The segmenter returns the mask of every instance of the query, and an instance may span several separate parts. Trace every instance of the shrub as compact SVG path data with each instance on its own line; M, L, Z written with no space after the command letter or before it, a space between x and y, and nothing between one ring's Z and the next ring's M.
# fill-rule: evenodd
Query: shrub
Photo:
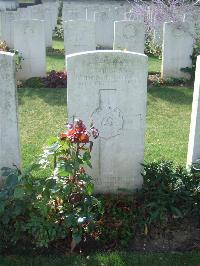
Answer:
M1 40L0 41L0 51L3 51L13 53L15 54L16 70L17 71L22 68L21 63L23 59L23 57L21 53L17 50L13 49L10 49L6 42Z
M0 40L0 51L3 51L8 52L9 50L9 48L5 41Z
M100 202L93 196L93 186L92 178L86 172L84 168L87 164L91 168L90 155L92 144L91 137L98 138L98 131L93 127L88 131L81 120L77 120L72 124L68 125L69 129L62 133L57 137L53 137L50 141L50 146L44 152L38 164L34 165L30 170L22 174L18 169L14 169L3 168L3 174L6 178L4 186L0 191L0 229L1 249L10 247L20 243L21 247L28 245L33 247L47 247L53 242L65 239L67 247L73 250L83 237L95 221L95 217L101 210ZM33 178L31 174L31 170L38 170L40 166L47 167L53 173L45 178Z
M195 78L196 64L197 56L200 55L200 37L199 35L196 39L195 44L193 50L193 52L191 56L192 63L192 67L181 68L181 72L182 71L186 73L188 73L192 76L191 77L192 82Z
M172 162L166 161L161 161L157 162L154 162L144 165L144 175L143 173L144 181L143 186L141 190L137 192L136 196L138 211L138 217L141 223L146 225L155 224L160 224L167 223L171 219L178 217L181 218L195 214L196 214L196 208L200 208L200 199L199 195L200 183L200 173L196 173L195 177L193 172L188 171L182 167L173 167Z
M42 79L44 86L48 88L66 88L67 86L67 73L62 71L58 72L57 72L53 70L49 73L48 73L47 77L43 78Z
M63 22L61 21L59 25L58 23L54 31L54 32L53 36L54 34L54 38L61 39L59 40L64 40L64 35Z
M52 56L63 55L64 57L65 54L64 49L57 49L50 47L48 47L47 50L47 56Z
M149 55L153 55L153 56L161 58L162 56L162 47L156 43L150 35L149 34L146 38L145 45L145 54Z
M30 78L23 82L23 87L36 88L40 88L45 87L44 83L42 79L43 78L37 77L33 77L31 78Z
M168 161L159 161L145 164L144 167L144 182L142 188L136 191L134 195L121 195L115 196L109 195L101 196L102 206L104 210L103 214L97 223L95 233L104 245L111 248L112 247L120 246L127 247L136 234L142 233L142 235L146 235L150 232L151 228L156 227L160 229L164 228L177 219L181 220L185 218L194 218L196 221L200 216L200 171L195 171L193 168L189 171L180 166L174 167L172 162Z

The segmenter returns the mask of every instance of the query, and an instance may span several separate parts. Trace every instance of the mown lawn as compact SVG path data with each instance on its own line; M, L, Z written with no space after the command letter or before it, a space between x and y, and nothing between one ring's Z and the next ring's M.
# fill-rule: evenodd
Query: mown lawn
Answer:
M173 160L175 163L185 165L186 159L189 130L192 96L193 90L188 87L155 87L148 90L147 119L145 153L145 160L148 161L163 159ZM55 135L62 129L67 117L66 94L66 89L44 89L22 88L18 90L19 94L19 116L21 137L23 165L26 167L37 158L42 151L42 147L46 145L48 139L52 134ZM57 70L64 70L64 56L52 56L47 58L48 66L48 70L56 69ZM149 58L150 68L156 70L160 67L160 59ZM63 42L58 40L53 40L53 47L57 49L64 49Z
M65 60L64 56L60 56L47 56L47 71L55 70L60 71L66 70L65 69ZM158 57L149 56L149 72L152 73L159 73L161 69L161 59L157 58ZM53 45L52 47L56 49L64 49L64 45L63 41L55 39L53 39Z
M150 89L148 93L147 116L146 138L145 151L145 160L148 161L163 159L170 159L177 163L184 165L186 161L187 147L190 119L192 96L192 89L187 87L169 87L157 88L155 87ZM62 129L67 117L66 102L66 89L40 89L22 88L18 90L19 102L19 116L21 137L23 165L28 166L42 151L42 147L47 143L47 139L53 134L57 134Z
M144 266L199 266L200 257L200 253L188 253L180 254L182 253L172 254L158 254L145 254L117 252L112 252L110 253L100 253L85 257L81 256L74 256L70 255L63 257L64 256L55 257L57 256L43 257L17 257L13 256L7 257L0 257L0 266L54 266L90 266Z

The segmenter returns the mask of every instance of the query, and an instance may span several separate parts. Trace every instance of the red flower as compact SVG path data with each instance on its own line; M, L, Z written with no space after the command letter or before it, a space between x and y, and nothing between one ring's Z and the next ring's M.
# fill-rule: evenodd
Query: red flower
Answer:
M61 140L65 140L67 138L73 143L84 143L84 144L89 142L89 138L90 136L88 132L87 131L86 127L83 122L82 120L75 120L74 124L69 124L66 126L70 129L67 132L61 133L60 138Z

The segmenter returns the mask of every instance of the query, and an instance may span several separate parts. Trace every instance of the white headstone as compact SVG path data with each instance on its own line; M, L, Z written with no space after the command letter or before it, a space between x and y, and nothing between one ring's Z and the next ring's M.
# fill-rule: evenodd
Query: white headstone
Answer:
M87 7L87 20L95 20L95 12L104 12L109 11L109 7L107 6L103 6L99 4L100 5L91 5Z
M11 48L15 47L14 46L14 20L18 18L17 16L17 12L15 11L3 11L5 12L1 12L1 36L2 40L6 41L7 45Z
M110 18L110 13L109 11L106 11L102 12L95 12L96 31L96 44L103 47L108 48L112 48L113 44L114 36L114 23L111 17Z
M187 164L190 165L196 162L196 160L200 160L200 56L197 57L196 68L195 79L193 97L192 111L191 118L190 131L188 149L187 160Z
M191 67L192 64L191 57L193 50L193 36L187 23L176 23L171 22L167 23L164 23L163 42L162 65L161 70L161 74L162 78L190 78L190 75L180 70L182 68Z
M4 52L0 52L0 93L1 97L0 104L0 171L2 167L10 167L12 168L14 164L20 169L20 151L19 138L18 123L17 106L17 102L15 74L15 59L14 54ZM1 180L1 174L0 177Z
M14 32L14 48L20 52L23 58L22 63L22 68L17 73L17 77L20 79L27 79L31 77L41 77L46 75L46 57L45 38L44 21L36 20L21 20L15 21Z
M31 7L31 19L43 20L44 21L45 33L45 41L46 47L51 47L52 45L53 25L52 27L51 13L49 9L43 7L45 6L42 5L38 7L38 6Z
M67 55L73 53L88 51L96 50L95 33L95 22L91 21L85 21L87 20L81 21L71 21L73 20L64 22L64 34L65 54Z
M81 53L67 56L68 87L67 92L67 97L68 115L69 119L75 117L80 119L89 124L92 120L95 126L100 132L100 136L95 142L92 153L92 161L93 167L90 174L94 177L95 183L95 191L103 193L112 192L117 193L118 189L125 189L132 190L142 186L142 178L141 174L144 157L144 142L147 89L147 66L148 68L147 56L140 54L130 52L114 51L96 51L94 52Z
M77 7L76 9L72 9L66 8L63 9L63 21L74 20L86 20L86 8L84 7Z
M113 49L116 50L123 50L125 49L129 51L140 53L144 53L144 43L145 39L144 34L144 23L140 22L132 21L116 21L114 24L114 42Z

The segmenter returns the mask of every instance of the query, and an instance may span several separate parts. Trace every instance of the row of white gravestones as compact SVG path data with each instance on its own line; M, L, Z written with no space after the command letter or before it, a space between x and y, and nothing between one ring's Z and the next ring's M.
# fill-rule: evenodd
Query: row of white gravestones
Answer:
M78 4L68 5L64 4L63 7L63 19L64 21L69 20L84 20L82 19L90 20L94 20L95 16L95 12L105 12L111 10L115 10L114 12L119 14L119 12L124 12L122 13L126 14L130 8L130 5L121 5L111 2L113 3L100 4L102 3L97 4L93 3L86 4L88 3L82 4ZM115 19L118 20L122 19L119 17Z
M46 47L51 46L52 44L52 39L53 29L55 28L57 20L58 12L58 6L53 3L48 3L50 4L44 4L35 6L31 6L26 8L19 9L16 11L4 11L0 13L0 23L1 35L1 39L6 41L6 42L10 48L14 48L14 27L15 21L22 19L35 19L44 20L45 22L45 39Z
M24 80L33 77L40 77L46 75L46 58L45 35L45 25L44 21L38 20L19 20L15 21L14 30L14 48L19 51L22 55L23 59L21 62L21 68L17 72L17 79Z
M170 78L190 78L189 74L182 71L181 72L181 68L185 68L189 67L189 69L192 65L191 54L192 56L194 41L193 34L190 26L186 23L177 23L169 22L164 24L163 37L162 58L161 75L163 79Z
M65 53L66 55L79 52L90 51L96 50L96 30L94 21L78 20L73 20L69 21L64 21L64 35ZM113 50L125 50L140 53L144 53L144 23L140 22L130 21L118 21L114 23L114 27L113 29L114 33L114 37Z
M190 129L189 140L188 149L187 160L187 164L190 165L198 160L200 160L200 56L197 57L196 68L195 79L193 97L192 109L191 120Z
M20 169L20 148L19 139L17 107L16 85L15 82L15 59L14 54L2 52L0 52L0 93L1 97L0 104L0 171L2 167L13 167L14 164ZM1 180L1 173L0 178Z
M64 9L63 14L63 21L67 21L71 20L80 21L87 20L91 21L95 21L96 33L96 45L107 47L111 48L113 46L114 32L113 30L114 26L114 21L122 20L126 18L126 12L125 8L121 7L111 9L107 8L102 9L105 11L103 11L95 12L93 18L91 15L87 15L87 8L83 7L79 7L75 9Z
M67 101L69 118L81 118L85 121L92 122L99 129L100 133L99 139L95 143L92 155L93 168L90 172L95 179L95 188L96 192L105 193L109 192L116 193L120 189L133 190L141 186L142 182L141 172L142 170L141 164L144 156L144 141L146 106L147 84L147 56L135 53L118 51L97 51L71 55L67 56L68 74L68 92ZM0 168L5 167L21 166L18 124L16 88L15 81L15 62L14 55L9 53L0 52L0 92L1 96L0 107ZM193 101L190 132L187 163L190 165L200 158L200 95L200 56L198 56L197 62Z
M79 118L88 123L93 122L94 126L99 129L100 135L95 142L92 154L92 163L93 167L90 173L94 178L95 182L95 191L102 193L115 193L120 189L125 189L131 191L142 185L142 178L141 174L142 168L141 164L144 159L144 141L147 91L147 69L148 67L147 56L140 54L130 52L116 51L94 51L91 52L75 54L67 56L68 87L67 92L67 97L68 115L69 119Z

